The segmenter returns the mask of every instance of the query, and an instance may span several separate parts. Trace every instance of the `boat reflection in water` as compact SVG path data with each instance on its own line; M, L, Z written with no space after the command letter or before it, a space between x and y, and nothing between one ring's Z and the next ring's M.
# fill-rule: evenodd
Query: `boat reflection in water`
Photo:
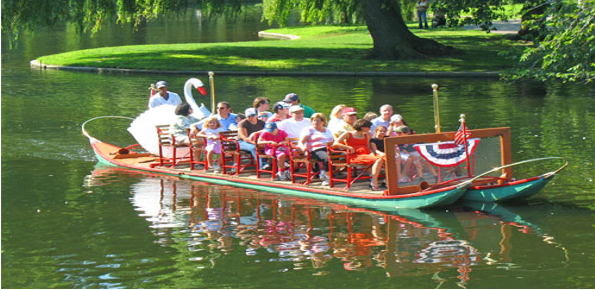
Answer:
M328 203L317 200L295 198L268 193L159 176L145 175L115 167L97 167L87 181L90 186L98 186L114 180L108 176L133 176L142 179L132 185L132 202L139 214L150 222L160 244L177 248L198 268L216 268L223 255L241 255L242 263L283 263L281 271L309 269L316 275L325 275L337 270L338 265L349 271L383 271L389 277L409 275L428 275L434 284L455 283L462 287L473 278L472 271L493 267L527 267L527 261L523 259L525 251L537 248L552 255L555 264L565 260L563 247L557 244L538 227L499 205L467 203L445 211L423 211L415 209L405 209L392 212L383 212ZM555 253L546 247L563 248Z

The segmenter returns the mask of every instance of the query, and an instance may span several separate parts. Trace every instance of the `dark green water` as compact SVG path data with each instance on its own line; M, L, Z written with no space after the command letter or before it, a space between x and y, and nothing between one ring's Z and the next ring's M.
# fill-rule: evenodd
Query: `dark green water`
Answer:
M28 62L41 55L82 48L140 43L254 40L259 29L258 17L246 16L235 23L198 21L192 12L182 20L170 19L147 25L138 34L120 27L109 27L94 38L80 36L69 29L22 35L16 50L9 50L3 36L2 52L2 288L595 288L595 274L595 90L593 86L525 83L512 84L486 79L344 78L298 77L216 77L217 100L228 100L240 112L258 95L277 101L289 92L297 92L306 104L327 114L336 103L354 105L360 112L375 111L384 103L392 103L418 132L432 132L433 126L431 83L440 84L442 130L456 130L459 113L466 113L469 128L512 126L514 161L554 155L566 157L572 164L527 204L481 208L471 203L446 209L379 212L270 194L98 167L86 138L79 132L82 121L101 115L136 116L146 108L148 84L163 79L169 81L171 90L180 93L187 76L96 74L29 69ZM125 122L98 125L94 127L107 139L124 144L132 140L124 134ZM548 163L521 167L514 172L521 176L540 174L554 168Z

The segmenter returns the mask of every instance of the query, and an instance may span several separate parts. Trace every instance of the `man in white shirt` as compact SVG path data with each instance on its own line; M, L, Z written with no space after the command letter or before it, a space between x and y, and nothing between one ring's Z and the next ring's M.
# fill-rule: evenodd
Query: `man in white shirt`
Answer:
M373 132L376 126L383 125L387 128L389 127L391 119L391 117L394 113L393 107L389 104L385 104L380 107L380 116L372 120L371 119L372 124L371 131Z
M182 103L182 101L178 94L168 91L168 84L164 81L158 81L156 85L158 92L151 97L149 101L149 108L154 108L158 106L165 105L171 105L176 106Z
M290 107L289 111L291 118L282 121L277 124L279 129L285 131L288 135L289 138L299 138L302 130L307 127L311 126L309 118L304 118L304 109L298 105L294 105Z

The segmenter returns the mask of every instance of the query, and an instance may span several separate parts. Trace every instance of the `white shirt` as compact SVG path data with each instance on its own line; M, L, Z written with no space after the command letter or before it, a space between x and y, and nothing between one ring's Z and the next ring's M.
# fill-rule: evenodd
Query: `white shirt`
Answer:
M309 151L311 151L322 148L325 148L327 143L334 141L334 137L332 133L328 128L324 128L324 132L319 131L312 127L308 127L303 129L300 136L300 140L305 137L305 143L307 146Z
M294 118L290 118L277 123L278 129L285 131L287 133L289 138L296 138L300 137L300 134L303 129L307 127L311 126L311 124L309 118L305 118L301 121L297 122Z
M168 99L166 100L158 93L157 93L150 98L149 103L149 108L154 108L158 106L164 105L166 104L176 106L182 103L182 101L178 94L171 92L168 91Z
M390 123L390 117L388 121L384 120L385 119L381 116L380 116L376 118L375 117L372 121L371 119L372 124L371 129L370 131L373 132L376 127L380 125L384 125L387 129L389 127Z

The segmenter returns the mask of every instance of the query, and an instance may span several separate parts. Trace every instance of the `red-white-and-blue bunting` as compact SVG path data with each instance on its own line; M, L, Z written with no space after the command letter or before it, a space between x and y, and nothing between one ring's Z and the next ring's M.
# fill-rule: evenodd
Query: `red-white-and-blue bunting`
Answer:
M467 157L465 153L465 145L457 145L452 141L448 142L418 144L414 145L414 147L420 154L423 157L429 162L434 165L442 167L449 167L458 165L465 161ZM474 138L470 139L467 139L468 154L469 156L473 155L476 148L480 140L479 138Z

